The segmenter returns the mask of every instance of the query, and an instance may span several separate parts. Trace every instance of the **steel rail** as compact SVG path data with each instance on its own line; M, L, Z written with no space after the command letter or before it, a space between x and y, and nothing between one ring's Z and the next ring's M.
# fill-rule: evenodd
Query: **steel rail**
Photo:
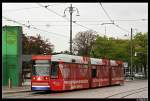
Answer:
M134 90L128 90L128 91L121 92L108 96L104 98L110 98L117 95L124 94L124 93L131 92L133 93L127 94L127 95L120 97L123 98L130 95L133 95L134 93L137 93L144 90L143 89L145 90L145 88L148 88L148 87L142 87L142 88L139 88ZM140 91L136 92L137 90L140 90ZM135 91L135 92L132 91ZM142 89L142 90L141 89Z

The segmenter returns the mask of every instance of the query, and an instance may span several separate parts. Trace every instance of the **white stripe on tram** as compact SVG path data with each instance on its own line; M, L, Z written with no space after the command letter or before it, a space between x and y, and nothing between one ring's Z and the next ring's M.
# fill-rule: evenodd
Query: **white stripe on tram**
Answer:
M31 86L34 87L51 87L49 86Z

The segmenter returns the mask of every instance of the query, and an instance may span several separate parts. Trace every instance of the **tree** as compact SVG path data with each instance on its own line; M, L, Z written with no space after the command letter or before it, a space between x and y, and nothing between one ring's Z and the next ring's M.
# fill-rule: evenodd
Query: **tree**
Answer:
M134 45L134 54L136 51L137 55L138 56L134 57L134 61L133 61L135 65L137 65L137 69L138 68L140 68L142 66L144 68L145 77L147 78L147 71L145 70L149 69L147 67L147 57L148 53L147 55L148 47L148 35L147 37L148 33L140 33L142 32L138 33L134 36L134 41L133 39ZM140 66L136 64L138 64L142 65L139 67L138 66Z
M130 41L126 40L111 38L107 38L105 35L104 37L98 36L96 40L94 46L93 44L93 49L95 56L93 57L100 58L106 58L116 60L128 61L129 57L129 42Z
M90 30L87 31L82 32L78 32L73 40L73 53L78 55L82 55L89 56L90 54L90 53L92 46L93 45L97 35L96 36L97 32Z
M22 34L22 54L29 54L29 44L28 37L24 34Z
M121 60L125 62L128 62L130 65L131 53L130 40L119 39L111 38L107 38L106 36L102 37L101 36L97 36L97 37L95 41L92 49L94 54L94 57L92 54L91 57L100 58L106 58L116 60ZM147 33L138 33L134 36L133 41L133 70L135 66L137 70L138 69L142 67L143 69L144 67L144 71L146 77L147 76L147 72L146 70L148 69L147 62L147 55L148 43L147 39L148 41ZM134 53L137 52L137 56L135 58Z
M95 57L100 58L104 58L108 57L108 52L110 49L111 43L109 42L107 37L105 35L104 37L98 36L96 39L92 49L94 51Z
M62 54L70 54L70 52L66 50L65 51L61 51Z
M24 34L22 34L22 48L23 54L51 54L53 50L54 46L49 42L48 43L48 39L44 40L42 38L40 35L35 36L37 37L33 36L27 36Z

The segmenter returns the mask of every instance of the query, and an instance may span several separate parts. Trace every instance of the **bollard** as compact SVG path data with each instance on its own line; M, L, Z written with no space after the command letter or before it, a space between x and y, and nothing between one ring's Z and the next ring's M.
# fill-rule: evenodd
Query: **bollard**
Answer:
M10 89L11 87L12 89L12 82L10 78L9 79L8 85Z

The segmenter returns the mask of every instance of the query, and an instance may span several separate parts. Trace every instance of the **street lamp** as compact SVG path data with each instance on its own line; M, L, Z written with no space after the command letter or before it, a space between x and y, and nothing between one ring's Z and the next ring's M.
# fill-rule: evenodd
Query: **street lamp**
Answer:
M69 10L70 16L70 54L72 54L72 15L74 11L78 11L77 12L76 16L80 16L79 13L78 9L76 7L72 7L72 3L71 6L66 8L64 11L64 17L66 17L65 11L66 12L68 10Z

